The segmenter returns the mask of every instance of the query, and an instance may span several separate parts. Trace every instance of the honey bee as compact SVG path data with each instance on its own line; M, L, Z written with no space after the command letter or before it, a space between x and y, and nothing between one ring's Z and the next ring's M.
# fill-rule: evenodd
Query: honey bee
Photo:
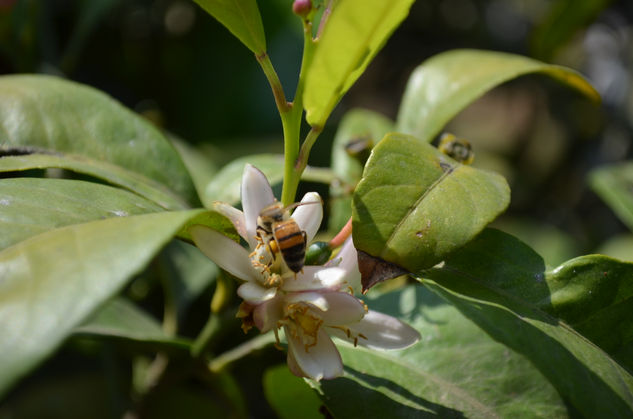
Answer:
M306 232L301 230L295 220L290 217L289 209L302 204L298 203L285 207L281 203L277 202L263 208L257 220L257 236L261 243L268 246L274 258L277 253L281 253L283 260L291 271L296 273L300 272L304 265L306 246Z
M472 163L474 159L474 153L472 150L471 144L466 140L449 133L444 133L440 139L440 143L438 149L444 154L465 165L468 165Z

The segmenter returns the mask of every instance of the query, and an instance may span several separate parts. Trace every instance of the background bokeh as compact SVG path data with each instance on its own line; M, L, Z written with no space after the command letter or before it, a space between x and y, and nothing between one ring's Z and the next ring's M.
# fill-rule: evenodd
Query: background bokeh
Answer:
M577 255L602 251L623 255L632 247L617 247L612 240L631 237L628 229L588 186L587 175L593 168L633 158L633 3L629 0L417 0L409 16L337 108L311 154L311 165L327 166L337 122L351 107L369 108L394 119L411 70L433 55L453 48L475 48L511 52L574 68L586 76L602 95L603 102L599 107L567 88L540 76L529 76L508 83L481 98L450 123L447 130L473 143L477 166L502 172L512 187L512 207L495 225L514 234L537 249L551 267ZM252 53L191 0L0 0L0 74L46 72L99 88L208 155L218 168L237 156L265 152L282 153L281 125L269 87ZM82 387L99 388L105 384L87 373L96 362L115 376L113 381L130 382L118 358L105 348L88 348L75 341L10 396L26 408L37 405L23 400L38 400L49 406L57 403L44 380L68 370L79 371L64 382L69 391L80 391ZM294 91L301 54L301 24L291 12L291 0L260 0L270 55L287 93ZM261 377L253 380L250 365L283 360L283 355L273 351L254 356L250 364L240 364L235 376L241 377L244 394L255 394L247 401L265 414L271 411L257 396ZM129 402L104 388L102 393L92 392L80 402L88 407L101 404L109 406L103 417L117 416ZM148 310L159 312L161 295L143 275L127 291L138 294ZM194 336L206 320L210 291L201 296L183 331ZM44 417L38 410L33 417Z
M350 107L372 108L394 119L409 73L429 56L454 48L476 48L513 52L572 67L587 76L604 97L600 108L542 77L530 76L510 83L485 96L449 124L448 130L473 142L479 166L500 170L511 182L513 193L510 215L535 220L570 235L572 253L593 251L602 241L626 229L587 188L586 175L590 168L630 157L633 104L631 92L633 3L626 1L591 0L580 2L556 0L421 0L415 3L407 19L338 107L311 156L311 165L328 166L330 146L337 121ZM280 125L269 87L252 54L192 1L183 0L1 0L0 5L0 73L30 72L56 74L101 89L171 132L205 151L220 166L243 153L281 152ZM271 58L288 93L294 90L301 51L301 29L298 20L290 11L290 0L260 1Z

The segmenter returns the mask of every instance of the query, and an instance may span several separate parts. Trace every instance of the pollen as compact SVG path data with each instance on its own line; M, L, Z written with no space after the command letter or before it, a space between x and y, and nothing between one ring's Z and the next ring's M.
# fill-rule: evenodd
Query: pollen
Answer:
M310 347L315 346L318 342L318 333L324 321L312 311L306 304L300 303L289 304L287 308L287 317L281 321L288 326L288 328L291 333L293 338L300 339L304 346L307 353Z

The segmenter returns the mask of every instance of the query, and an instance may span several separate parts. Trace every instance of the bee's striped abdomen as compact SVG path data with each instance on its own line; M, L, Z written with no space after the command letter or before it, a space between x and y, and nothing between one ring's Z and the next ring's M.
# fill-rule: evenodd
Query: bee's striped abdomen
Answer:
M291 219L277 224L274 227L273 235L278 245L284 260L289 269L290 269L294 272L300 272L304 264L306 243L305 232L301 231L295 221Z

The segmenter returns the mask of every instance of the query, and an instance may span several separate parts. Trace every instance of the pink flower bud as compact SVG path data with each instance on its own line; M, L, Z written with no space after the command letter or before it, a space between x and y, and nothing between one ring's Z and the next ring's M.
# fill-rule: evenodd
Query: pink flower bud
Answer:
M295 0L293 3L292 8L294 13L299 16L304 17L311 11L312 7L312 5L311 0Z

